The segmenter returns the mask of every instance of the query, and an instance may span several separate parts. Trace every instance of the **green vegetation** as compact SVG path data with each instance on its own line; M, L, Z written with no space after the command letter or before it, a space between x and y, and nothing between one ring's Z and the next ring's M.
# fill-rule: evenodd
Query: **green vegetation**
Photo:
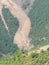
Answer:
M15 33L17 30L19 26L19 23L16 17L13 16L9 10L10 9L3 8L3 14L7 24L8 25L11 37L12 39L13 37L15 34Z
M27 0L26 1L23 5L22 8L25 9L30 5L29 1Z
M31 43L35 45L35 47L38 47L49 44L49 0L35 0L34 5L33 5L31 10L29 14L28 14L31 20L32 25L31 29L30 36L32 39Z
M16 31L19 25L18 24L18 20L12 16L8 9L3 8L3 14L6 22L9 28L10 33L11 37L11 39L9 36L7 30L6 30L2 20L0 16L0 53L7 54L11 52L13 52L17 50L17 46L13 44L13 38Z
M1 59L0 60L0 65L49 65L49 51L45 51L40 53L35 53L31 52L30 54L24 53L20 52L22 51L17 51L17 53L15 53L12 55L10 55Z

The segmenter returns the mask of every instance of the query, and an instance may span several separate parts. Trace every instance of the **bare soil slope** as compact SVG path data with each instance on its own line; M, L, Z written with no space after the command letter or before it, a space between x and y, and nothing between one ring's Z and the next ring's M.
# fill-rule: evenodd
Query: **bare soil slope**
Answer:
M19 25L20 25L18 29L15 34L13 41L16 45L17 44L20 49L28 50L32 48L31 43L30 45L30 40L28 36L31 28L31 22L29 18L25 13L20 6L15 3L13 2L15 1L9 0L5 0L7 1L4 0L2 1L1 2L1 6L5 5L6 6L7 6L10 11L13 15L15 17L19 20ZM8 33L9 32L8 27L3 15L2 14L2 7L0 7L1 8L0 12L1 10L1 16L6 29L7 29Z

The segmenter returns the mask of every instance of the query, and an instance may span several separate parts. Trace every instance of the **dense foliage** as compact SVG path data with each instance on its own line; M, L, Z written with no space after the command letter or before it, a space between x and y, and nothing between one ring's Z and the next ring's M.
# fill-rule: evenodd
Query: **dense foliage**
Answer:
M35 1L29 14L29 16L31 20L32 27L31 28L30 36L32 39L31 43L35 45L35 47L39 47L44 45L49 44L49 0L35 0Z
M25 53L20 52L22 51L17 51L17 53L15 53L12 55L10 55L1 59L0 60L0 65L49 65L49 51L45 51L38 53L28 52L28 55L25 51Z
M10 37L9 36L7 30L6 30L3 22L0 16L0 55L1 55L3 54L1 53L6 54L10 52L13 52L17 50L17 46L13 44L13 41L14 35L18 27L19 26L18 21L15 17L12 16L8 9L4 8L3 9L3 13L4 17L9 29Z

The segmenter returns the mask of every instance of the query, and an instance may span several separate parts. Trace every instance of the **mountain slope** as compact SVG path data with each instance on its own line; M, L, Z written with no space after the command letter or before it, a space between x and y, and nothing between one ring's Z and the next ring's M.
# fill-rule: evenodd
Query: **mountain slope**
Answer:
M33 5L31 10L29 14L30 19L31 19L32 26L30 34L30 36L32 39L31 43L35 45L35 48L37 46L38 47L49 44L49 1L47 0L35 0L34 5Z
M35 0L34 5L33 5L31 10L30 11L28 15L30 18L32 25L31 32L30 30L30 35L29 35L32 40L31 39L31 44L34 44L35 48L37 48L41 46L43 46L49 44L49 0ZM9 52L13 52L17 50L17 46L13 44L13 37L15 33L19 26L18 20L14 17L12 15L9 11L8 9L4 8L3 9L3 14L6 21L8 25L10 31L11 39L9 36L7 32L1 19L1 16L0 19L0 52L5 53L3 54L8 54ZM4 35L3 33L4 31Z

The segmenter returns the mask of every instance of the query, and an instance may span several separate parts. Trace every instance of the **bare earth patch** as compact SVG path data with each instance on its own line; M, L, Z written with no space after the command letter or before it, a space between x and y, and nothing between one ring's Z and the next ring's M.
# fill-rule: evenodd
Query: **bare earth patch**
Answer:
M29 50L33 47L35 47L30 44L30 40L28 36L31 28L31 22L29 18L22 9L22 8L11 0L9 0L9 3L12 4L8 7L10 11L13 15L15 18L16 16L19 21L19 27L15 34L13 41L16 45L17 44L20 49Z
M30 42L30 38L28 37L31 27L31 22L29 18L25 13L20 6L15 3L13 2L15 1L9 0L1 0L0 5L1 5L0 8L0 14L6 29L8 32L9 36L10 36L8 27L3 15L2 12L3 5L7 6L7 7L11 13L12 15L13 13L13 16L17 18L19 21L19 27L15 34L13 41L16 45L17 44L20 49L29 50L33 47L35 47L31 45Z

